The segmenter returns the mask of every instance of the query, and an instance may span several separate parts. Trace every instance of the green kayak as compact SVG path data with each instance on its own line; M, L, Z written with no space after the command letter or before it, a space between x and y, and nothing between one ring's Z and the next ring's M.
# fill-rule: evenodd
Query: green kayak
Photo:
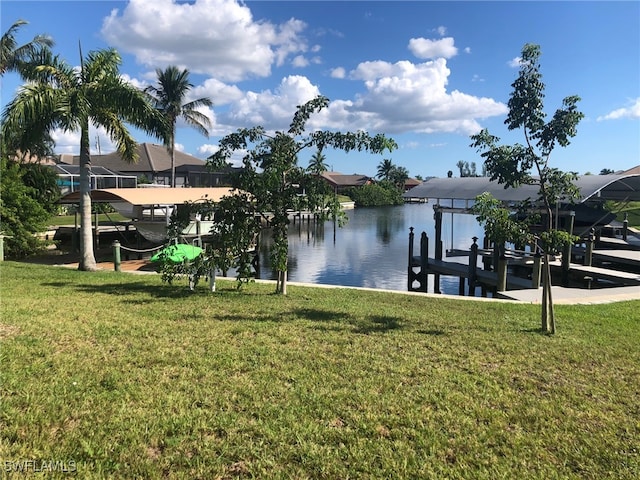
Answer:
M190 261L193 260L203 252L203 249L199 247L187 244L175 244L164 248L151 257L150 262L158 262L163 261L163 259L176 264L184 262L186 260Z

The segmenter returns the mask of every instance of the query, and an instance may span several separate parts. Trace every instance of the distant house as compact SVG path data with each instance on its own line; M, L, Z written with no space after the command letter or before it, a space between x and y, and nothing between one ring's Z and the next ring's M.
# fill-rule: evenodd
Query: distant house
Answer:
M374 183L374 178L359 174L345 175L338 172L330 172L326 171L321 174L321 176L333 189L335 193L340 193L351 187L354 187L366 185Z
M241 168L227 166L221 171L212 172L207 168L206 164L198 165L184 164L176 168L176 177L184 179L185 185L191 187L220 187L232 185L232 176L241 170ZM171 171L169 168L167 171L159 172L160 176L165 176L170 179Z
M628 170L622 172L621 174L626 175L636 175L640 174L640 165L637 166L632 168Z
M145 178L154 183L170 185L171 181L171 158L165 146L149 143L142 143L137 145L139 160L135 163L129 163L123 160L120 154L116 152L103 155L91 155L92 166L103 167L109 170L118 172L130 176L136 176L139 180ZM194 185L190 184L190 178L198 178L200 182L204 182L203 177L206 173L206 161L182 152L175 151L176 182L177 186L221 186L220 175L217 184L214 178L207 179L211 185L204 185L200 184ZM63 156L60 160L79 166L79 156L73 156L70 162L67 156Z
M407 191L418 185L419 185L423 182L421 181L413 178L409 178L405 180L404 187L404 191Z

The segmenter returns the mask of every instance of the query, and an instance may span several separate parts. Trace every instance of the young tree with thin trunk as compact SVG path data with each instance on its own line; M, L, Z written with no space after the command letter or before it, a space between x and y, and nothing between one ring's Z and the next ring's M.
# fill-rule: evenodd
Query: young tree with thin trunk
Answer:
M164 142L171 158L171 186L176 188L175 143L176 137L177 121L181 119L208 138L211 125L210 119L204 114L197 110L198 108L212 106L212 101L205 97L187 102L186 99L193 86L189 81L189 73L187 69L180 70L175 66L169 66L164 70L156 69L157 79L157 85L148 87L144 90L151 98L156 108L166 117L168 128L164 135Z
M80 51L81 64L79 69L71 66L56 56L42 55L39 64L30 66L26 75L30 83L23 85L3 113L2 135L16 140L12 144L24 151L29 150L32 144L57 128L67 132L80 131L80 270L92 271L97 269L93 245L93 236L91 220L90 171L91 164L89 126L103 126L117 146L117 150L125 160L133 162L137 161L137 143L130 133L127 123L159 138L166 129L163 118L152 106L143 92L121 78L119 71L121 57L113 48L89 53L85 59Z
M245 151L243 170L236 179L235 187L251 195L257 213L268 216L272 231L273 245L270 253L272 264L277 273L276 293L287 294L288 242L287 234L290 212L302 209L317 213L321 216L336 215L339 210L339 204L326 188L327 184L298 165L298 154L308 148L315 148L320 151L327 146L347 152L354 150L380 153L397 148L395 141L380 134L372 137L365 132L347 133L324 131L305 132L307 122L312 114L328 107L329 101L325 96L319 96L298 107L288 130L268 133L260 126L240 130L225 137L219 142L220 149L208 159L217 168L224 166L235 151Z
M543 252L543 287L541 321L543 332L554 333L556 328L551 289L551 274L548 256L561 245L572 240L569 234L554 229L553 207L560 201L571 201L579 192L573 183L576 173L566 173L550 166L550 156L556 146L566 147L577 132L577 126L584 115L576 109L580 98L576 96L566 97L551 119L547 122L543 104L545 86L541 78L539 58L541 53L539 45L527 44L522 49L519 75L512 85L513 89L508 104L509 112L505 123L509 130L522 129L526 144L503 145L499 144L500 139L492 135L485 129L472 137L472 146L480 152L491 180L496 180L507 188L515 188L522 184L538 186L538 202L542 207L546 224L540 239Z

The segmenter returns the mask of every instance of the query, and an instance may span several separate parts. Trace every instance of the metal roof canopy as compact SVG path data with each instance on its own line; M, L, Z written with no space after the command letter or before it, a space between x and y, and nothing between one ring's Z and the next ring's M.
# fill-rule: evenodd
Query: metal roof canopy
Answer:
M218 187L216 188L127 188L92 190L90 193L92 201L98 203L121 202L127 202L133 205L147 206L158 205L170 205L181 204L189 201L194 202L200 200L209 200L217 202L224 196L228 196L233 194L234 190L227 187ZM76 191L63 196L58 203L65 204L78 204L80 200L80 192Z
M443 200L473 200L479 195L485 192L489 192L497 199L504 202L517 202L529 199L535 200L538 196L539 187L534 185L522 185L517 188L507 188L495 181L490 181L488 177L465 177L461 178L432 178L404 193L402 197L409 198ZM631 174L627 175L582 175L574 183L580 190L580 194L575 203L585 203L592 200L640 201L640 174Z

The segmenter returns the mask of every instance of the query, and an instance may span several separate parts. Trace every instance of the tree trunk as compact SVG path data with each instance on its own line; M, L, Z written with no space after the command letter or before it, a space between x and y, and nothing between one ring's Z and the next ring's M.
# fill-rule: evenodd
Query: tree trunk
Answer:
M555 324L555 315L552 294L552 283L551 270L550 266L547 260L548 268L548 273L547 271L548 279L547 283L548 285L548 291L547 295L548 301L548 305L547 307L548 311L547 315L549 328L548 333L555 334L556 327Z
M541 332L548 332L548 311L547 307L548 303L547 292L547 266L546 253L544 254L543 265L542 288L541 315Z
M171 151L171 187L174 188L176 187L176 179L175 154L175 149L173 145L172 144Z
M172 119L172 126L170 143L170 147L171 169L171 182L170 187L175 188L176 186L176 180L175 151L175 142L176 128L175 123L176 121Z
M551 271L549 261L549 256L545 251L543 259L544 260L543 271L543 292L541 309L541 329L543 333L555 333L555 326L552 296L551 285Z
M283 295L287 295L287 272L286 270L282 272L282 279L281 294Z
M92 220L91 215L92 205L90 191L91 191L90 176L91 163L89 147L89 140L88 123L82 127L81 134L80 159L80 244L80 259L78 269L84 271L93 271L97 270L97 265L94 252L93 241Z

